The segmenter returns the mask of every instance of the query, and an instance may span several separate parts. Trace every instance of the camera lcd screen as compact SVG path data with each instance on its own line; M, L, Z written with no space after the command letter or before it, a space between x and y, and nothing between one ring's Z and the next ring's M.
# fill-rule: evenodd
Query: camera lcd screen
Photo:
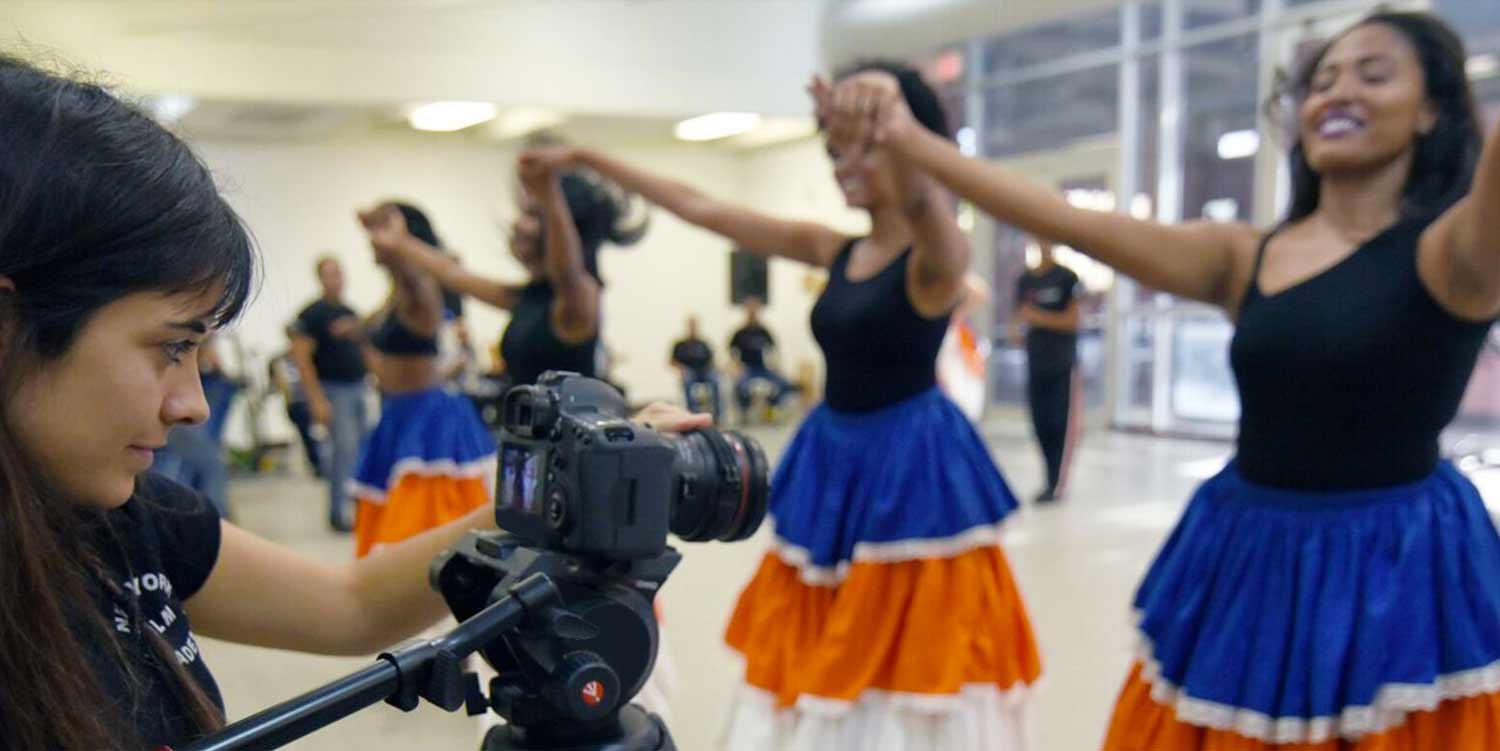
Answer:
M498 503L501 508L539 516L542 512L538 500L538 488L541 478L542 463L539 459L538 454L522 446L504 445L502 453L502 469Z

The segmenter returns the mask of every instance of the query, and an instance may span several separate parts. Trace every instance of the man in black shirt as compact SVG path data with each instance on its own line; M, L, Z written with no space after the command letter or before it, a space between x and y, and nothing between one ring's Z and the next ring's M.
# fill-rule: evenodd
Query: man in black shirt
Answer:
M774 355L775 341L770 333L760 322L758 317L762 304L758 298L748 297L743 304L747 315L745 324L733 334L729 346L740 371L736 386L736 402L739 408L742 420L746 420L752 397L751 386L757 380L764 381L771 386L770 402L772 407L778 407L783 398L793 388L789 382L769 366L769 357Z
M329 523L335 530L348 531L353 528L346 486L353 474L359 450L367 431L365 368L361 346L363 335L360 319L342 300L344 278L340 263L330 255L319 259L316 268L323 295L302 310L294 323L293 356L303 381L313 422L323 427L328 432L329 456L323 466L329 486Z
M709 389L712 413L718 420L722 409L720 389L712 348L699 334L697 316L690 316L687 320L687 332L684 338L675 343L671 355L670 362L682 375L686 406L691 410L698 408L693 391L700 386Z
M1047 485L1035 500L1042 503L1056 501L1062 494L1072 439L1077 434L1073 427L1074 375L1080 314L1079 297L1081 291L1077 274L1054 261L1054 243L1042 239L1040 263L1018 279L1016 295L1016 314L1011 323L1011 339L1019 344L1021 325L1026 327L1025 342L1028 358L1028 396L1034 428L1047 467Z

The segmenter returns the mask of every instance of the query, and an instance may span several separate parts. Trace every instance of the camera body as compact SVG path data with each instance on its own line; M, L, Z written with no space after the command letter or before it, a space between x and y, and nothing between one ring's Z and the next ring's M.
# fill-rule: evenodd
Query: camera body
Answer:
M615 561L630 561L656 556L668 549L668 532L690 542L715 539L726 542L746 539L755 532L766 515L768 499L768 464L760 445L742 434L705 429L682 435L664 435L628 420L625 399L607 383L569 373L547 372L532 386L519 386L507 393L503 406L495 516L500 527L540 547Z
M666 549L670 520L676 450L661 434L629 422L623 397L603 382L570 374L550 372L540 378L537 385L514 388L505 396L496 499L496 520L501 528L543 547L621 561L655 556Z

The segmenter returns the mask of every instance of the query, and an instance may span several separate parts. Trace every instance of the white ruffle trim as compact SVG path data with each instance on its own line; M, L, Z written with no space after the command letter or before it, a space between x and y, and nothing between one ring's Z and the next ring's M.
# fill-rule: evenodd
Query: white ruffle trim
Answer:
M670 726L673 718L671 710L671 699L679 693L680 679L669 650L664 627L659 632L659 644L657 657L652 670L645 683L632 702L657 715Z
M812 564L810 551L777 537L772 544L773 549L782 562L799 570L799 578L810 586L834 587L844 581L852 564L860 562L895 563L917 560L954 558L977 549L999 546L1006 519L996 524L976 526L948 538L915 539L886 542L860 542L854 546L852 560L840 562L837 566L820 566Z
M725 728L724 751L1022 751L1024 747L1022 720L1028 687L1022 684L1007 690L984 684L967 686L955 695L930 695L867 690L854 703L807 696L803 696L794 708L777 710L774 695L743 684Z
M460 463L451 459L427 460L416 458L403 459L394 465L389 474L384 488L363 484L351 479L346 486L351 496L369 502L380 504L386 503L388 489L396 487L402 477L408 475L429 476L445 476L461 479L479 478L483 480L487 496L494 497L494 480L497 468L497 455L490 454L473 461Z
M1160 663L1155 660L1152 642L1142 634L1138 655L1143 666L1142 678L1151 684L1153 701L1173 709L1181 722L1227 732L1270 744L1320 743L1335 739L1355 740L1403 725L1411 712L1431 711L1443 702L1500 692L1500 662L1439 677L1431 684L1383 684L1370 705L1344 707L1337 716L1312 717L1275 717L1252 710L1193 697L1162 676Z

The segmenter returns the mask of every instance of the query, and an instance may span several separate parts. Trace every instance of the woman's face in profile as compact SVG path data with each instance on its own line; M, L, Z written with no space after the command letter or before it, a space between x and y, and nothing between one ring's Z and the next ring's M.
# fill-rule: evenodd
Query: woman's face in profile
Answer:
M209 413L199 376L197 348L209 332L207 316L218 294L213 292L172 295L145 292L128 295L103 307L84 325L68 350L58 359L43 362L23 377L5 409L22 453L39 471L47 483L78 503L103 508L119 507L133 494L136 475L148 470L172 427L203 422Z

